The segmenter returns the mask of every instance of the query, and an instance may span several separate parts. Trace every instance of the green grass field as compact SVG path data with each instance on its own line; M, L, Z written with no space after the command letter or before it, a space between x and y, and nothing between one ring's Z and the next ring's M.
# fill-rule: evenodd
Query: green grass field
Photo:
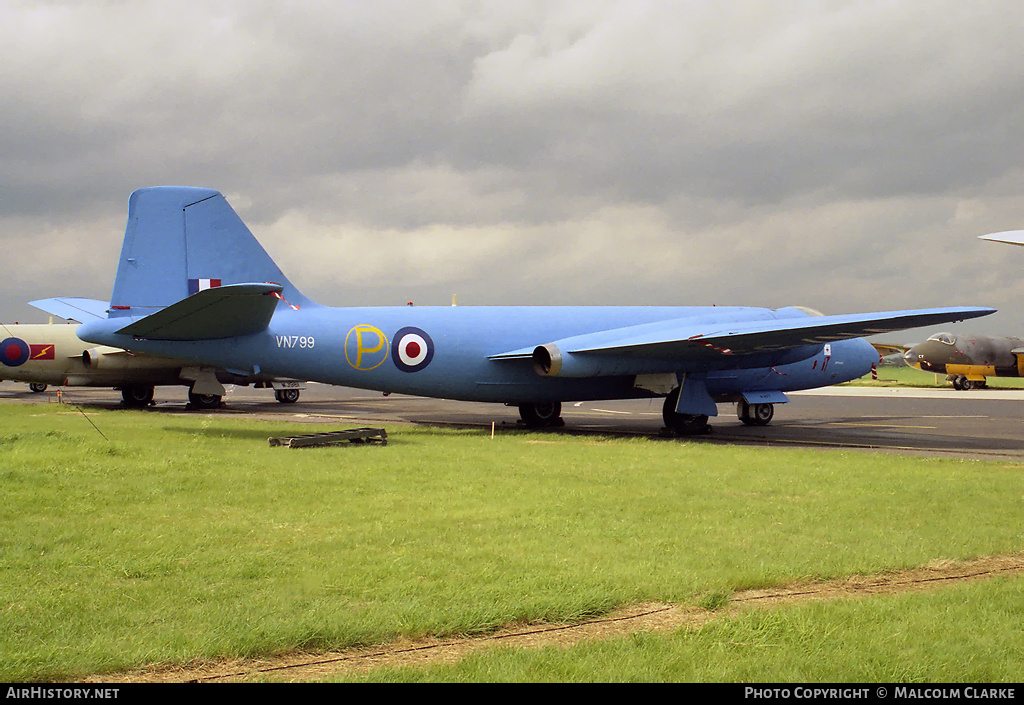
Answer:
M904 683L1018 683L1024 656L1020 632L1024 581L1019 579L950 587L939 591L827 603L789 605L715 620L698 629L682 630L667 635L640 633L612 640L586 643L567 649L552 647L534 650L500 648L469 656L459 663L426 668L380 669L358 680L380 682L679 682Z
M389 427L389 444L297 450L269 447L267 437L325 429L221 415L196 416L122 411L82 413L68 406L0 404L0 572L0 681L71 679L152 664L349 647L407 637L480 634L517 621L577 619L646 600L698 605L704 596L814 577L823 579L921 566L930 561L1016 553L1024 550L1021 465L838 452L710 446L676 441L615 439L508 431L491 440L489 432ZM857 634L871 617L852 606L734 619L697 634L632 639L595 649L622 649L621 655L591 655L589 648L564 652L498 653L473 658L498 660L466 671L426 670L413 676L440 679L605 680L617 666L615 680L777 680L805 673L804 638L784 624L793 619L807 630ZM1020 580L966 589L961 619L951 621L948 603L924 603L905 629L934 635L916 644L906 676L941 673L941 680L959 680L967 673L1020 673ZM951 669L949 651L971 641L958 624L1003 622L1010 601L1017 650L979 651L972 671ZM874 660L909 637L866 631L860 651L827 664L835 680L869 679ZM735 664L728 645L741 636L716 637L714 629L747 631L759 619L775 620L795 641L766 636L773 657ZM647 651L672 664L706 648L701 639L717 645L705 668L647 667Z

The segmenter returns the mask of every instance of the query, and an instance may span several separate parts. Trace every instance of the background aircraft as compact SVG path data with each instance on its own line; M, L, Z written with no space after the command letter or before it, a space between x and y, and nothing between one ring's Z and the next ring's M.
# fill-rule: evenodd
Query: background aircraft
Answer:
M51 323L47 324L0 324L3 339L0 344L0 380L27 382L34 392L43 392L48 385L63 386L111 387L120 389L125 406L140 407L148 405L154 399L155 385L184 385L190 387L189 400L195 408L217 408L224 393L222 383L267 385L275 387L275 397L282 402L295 402L299 397L301 384L295 380L248 379L198 365L194 362L130 353L122 349L95 345L82 341L76 334L76 325ZM78 299L66 299L63 308L56 304L50 307L59 315L77 320L90 317L86 309L99 307L105 311L107 303ZM74 305L87 307L72 311ZM195 385L200 380L203 384L197 389Z
M911 347L903 355L904 362L911 367L924 371L947 375L956 390L965 390L986 386L986 377L1024 377L1024 340L1015 337L956 334L941 332L930 337L924 342Z
M959 335L942 332L932 336L926 341L906 350L903 357L907 365L924 371L947 375L955 389L964 390L987 386L987 377L1024 377L1024 340L1016 337L963 334ZM1006 231L980 236L979 239L1017 245L1024 245L1024 231Z
M924 342L904 349L903 359L908 366L924 371L945 375L957 390L967 390L987 386L987 377L1024 377L1024 339L1008 336L994 336L940 332L930 337ZM1024 245L1024 231L1006 231L980 236L979 239L1017 245Z
M236 374L267 374L387 392L518 405L523 419L530 427L558 423L563 401L662 396L665 425L681 433L704 431L719 402L735 402L744 423L769 423L776 403L787 402L786 391L831 385L865 375L878 360L878 352L860 336L988 315L993 308L952 308L825 316L797 307L776 309L741 307L413 307L327 308L308 299L291 284L218 191L186 187L158 187L138 190L130 196L128 222L107 318L82 324L77 333L90 342L217 366Z

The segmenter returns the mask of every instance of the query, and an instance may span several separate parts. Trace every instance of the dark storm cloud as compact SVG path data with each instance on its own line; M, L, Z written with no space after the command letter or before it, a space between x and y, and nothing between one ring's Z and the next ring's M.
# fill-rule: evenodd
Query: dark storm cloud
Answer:
M1012 2L696 3L692 2L267 2L11 3L0 28L0 232L9 282L0 311L23 311L27 298L61 293L106 297L119 250L128 195L135 188L167 182L220 188L296 283L327 302L388 303L414 297L443 304L456 289L468 303L804 303L834 310L971 303L1003 306L1019 299L1017 252L973 239L986 231L1022 227L1024 88L1014 50L1024 37L1023 11ZM965 261L985 272L974 289L949 290L950 261ZM1024 327L1022 316L1002 325Z

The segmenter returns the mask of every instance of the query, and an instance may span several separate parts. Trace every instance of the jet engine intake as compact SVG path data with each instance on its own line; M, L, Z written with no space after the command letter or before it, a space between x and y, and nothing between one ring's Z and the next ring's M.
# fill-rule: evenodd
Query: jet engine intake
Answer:
M550 343L536 347L532 356L535 371L542 376L557 376L561 370L562 364L562 356L558 347L554 343Z
M86 367L93 370L100 369L104 355L103 351L99 348L94 348L90 349L86 349L82 354L82 360Z

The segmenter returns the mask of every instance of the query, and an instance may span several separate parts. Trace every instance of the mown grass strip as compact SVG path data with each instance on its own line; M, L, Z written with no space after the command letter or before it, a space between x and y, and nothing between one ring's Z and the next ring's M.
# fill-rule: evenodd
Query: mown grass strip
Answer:
M514 622L575 620L635 602L695 603L708 594L790 582L801 577L825 578L918 566L934 559L1012 553L1022 549L1021 466L1000 463L758 448L511 432L490 439L490 432L389 428L389 445L295 450L268 447L267 437L309 431L309 425L268 423L235 418L130 412L89 412L106 441L75 412L56 407L0 404L0 480L4 489L0 524L0 678L16 681L66 678L148 664L347 647L407 636L477 634Z
M999 580L984 584L956 585L929 593L919 593L822 603L794 604L746 610L738 615L716 618L695 629L684 628L670 634L638 633L617 639L587 642L569 648L551 647L532 649L498 647L468 655L458 663L399 668L377 668L368 673L330 680L373 682L708 682L829 684L833 683L1018 683L1024 660L1020 637L1024 580ZM287 674L266 674L270 678L285 678Z

